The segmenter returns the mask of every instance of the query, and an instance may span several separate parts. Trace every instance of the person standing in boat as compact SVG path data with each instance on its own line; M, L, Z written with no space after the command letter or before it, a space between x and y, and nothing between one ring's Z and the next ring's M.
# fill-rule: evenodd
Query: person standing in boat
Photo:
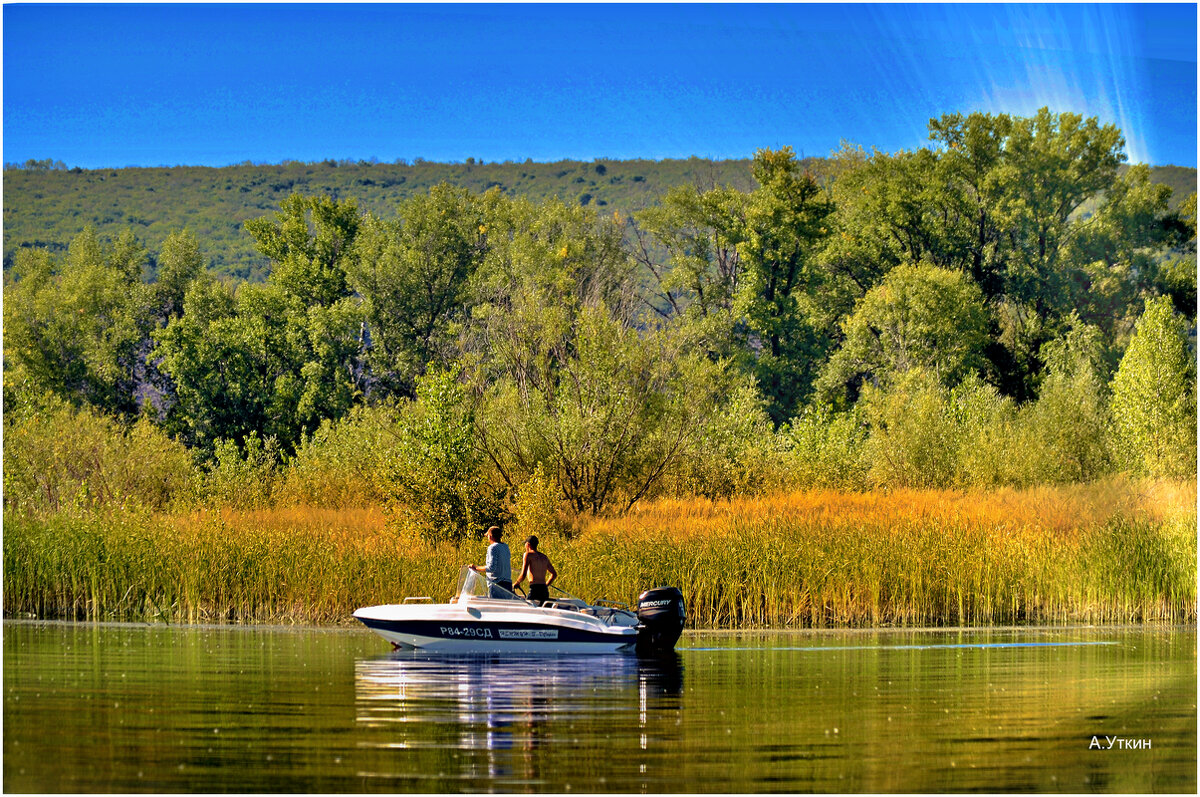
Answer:
M493 598L508 598L512 597L511 554L508 544L501 542L502 532L498 526L492 526L487 530L486 535L490 543L487 550L485 566L470 565L472 570L482 573L487 577L489 584L489 596Z
M514 586L519 586L528 574L530 582L528 596L530 600L535 601L540 605L549 599L548 587L557 576L557 572L551 562L549 557L537 550L539 540L534 534L526 539L526 548L523 559L522 569L516 581Z

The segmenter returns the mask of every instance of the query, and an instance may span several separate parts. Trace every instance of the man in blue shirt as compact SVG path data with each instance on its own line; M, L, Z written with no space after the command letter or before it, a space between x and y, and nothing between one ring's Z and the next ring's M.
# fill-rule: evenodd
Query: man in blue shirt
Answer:
M498 526L492 526L487 531L487 537L490 543L487 552L485 566L470 565L471 569L485 574L489 582L489 596L495 598L509 598L512 594L511 555L509 546L501 541L502 531Z

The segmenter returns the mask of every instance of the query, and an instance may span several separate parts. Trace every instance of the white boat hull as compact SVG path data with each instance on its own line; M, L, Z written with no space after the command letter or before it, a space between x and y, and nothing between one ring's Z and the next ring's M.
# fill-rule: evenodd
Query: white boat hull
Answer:
M543 608L518 600L474 598L445 604L418 603L364 607L353 615L377 634L398 648L447 653L609 653L633 649L637 640L636 618L621 612Z

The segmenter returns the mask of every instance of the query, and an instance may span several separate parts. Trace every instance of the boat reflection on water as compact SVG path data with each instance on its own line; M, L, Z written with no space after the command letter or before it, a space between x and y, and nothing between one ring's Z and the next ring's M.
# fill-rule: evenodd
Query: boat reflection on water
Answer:
M400 751L455 750L453 757L478 755L477 766L493 778L529 784L538 781L542 755L562 754L582 738L627 737L631 728L641 728L639 749L647 751L674 738L683 687L683 663L677 652L649 659L626 654L560 657L499 655L435 656L412 651L396 651L384 656L355 662L356 721L363 726L392 729L384 748Z

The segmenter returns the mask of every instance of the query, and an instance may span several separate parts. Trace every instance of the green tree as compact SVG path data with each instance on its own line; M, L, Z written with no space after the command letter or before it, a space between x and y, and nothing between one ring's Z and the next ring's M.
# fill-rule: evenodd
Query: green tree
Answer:
M149 335L153 327L152 291L141 279L146 252L129 232L106 248L89 227L72 242L64 265L45 252L24 251L18 255L13 283L5 288L4 316L6 357L35 390L47 390L77 404L88 404L107 413L133 418L140 411L140 390L147 378L146 360L150 347Z
M954 240L955 225L938 222L937 216L952 218L958 211L950 206L950 195L938 170L938 155L929 148L891 154L876 151L870 154L845 142L834 156L829 189L837 211L829 223L833 230L820 254L821 262L842 287L836 309L845 316L855 302L880 281L888 271L904 262L929 262L945 268L959 268L963 240Z
M550 349L541 360L546 367L522 371L517 368L491 382L483 396L484 407L479 430L480 444L502 478L514 487L526 481L541 464L563 491L563 497L575 512L601 513L616 508L624 511L656 489L670 469L677 464L715 411L722 367L704 357L684 350L680 337L662 329L642 335L611 316L603 306L588 306L580 312L568 339Z
M272 262L271 281L302 306L329 306L349 294L344 263L352 248L361 220L356 203L352 200L339 202L326 196L308 196L293 194L281 203L281 211L272 219L266 217L247 220L245 227L255 241L256 248Z
M707 348L719 357L737 351L768 399L768 412L777 424L790 416L807 396L815 375L814 364L824 357L821 291L828 277L814 258L818 243L827 235L833 206L813 176L805 171L789 147L777 151L759 150L753 159L752 174L759 187L748 194L724 187L702 192L687 188L668 195L665 210L641 214L641 223L668 252L671 271L651 269L657 280L663 308L696 321ZM651 258L646 251L641 258L648 268Z
M842 325L844 342L826 365L818 383L823 399L838 403L848 397L856 400L859 387L867 382L885 389L907 372L915 369L928 372L937 382L950 388L985 365L983 351L988 323L980 290L964 274L927 264L898 266L877 286L868 291Z
M931 140L944 147L939 159L945 182L961 211L953 223L969 225L974 233L968 268L989 299L1001 296L1017 301L1051 306L1061 295L1063 245L1069 240L1073 214L1091 198L1115 184L1119 164L1125 159L1123 138L1118 128L1072 113L1055 114L1043 107L1032 117L1011 117L1005 114L948 114L930 122Z
M1196 250L1197 226L1197 193L1193 191L1183 199L1175 212L1165 220L1172 245L1167 255L1160 260L1156 288L1160 292L1171 297L1176 310L1195 325L1197 308L1196 276L1197 272Z
M393 499L395 512L402 523L430 541L447 540L457 543L476 538L491 525L506 520L501 491L488 483L476 445L475 411L456 370L431 369L418 380L416 401L408 404L401 413L399 441L385 458L382 491Z
M1119 466L1133 474L1153 476L1190 476L1196 473L1196 384L1195 358L1182 317L1173 312L1169 297L1160 297L1147 302L1133 339L1123 357L1112 384L1113 449Z
M349 286L363 298L365 316L372 341L368 358L373 377L388 394L411 395L415 380L430 361L446 367L453 357L454 329L463 322L470 295L470 283L486 252L488 235L480 200L466 191L441 184L400 204L396 221L385 221L371 214L365 218L358 233L354 253L348 264Z
M180 316L183 312L184 298L188 288L197 279L206 273L205 260L201 252L199 242L188 230L168 234L158 255L155 287L157 307L164 321Z
M715 188L702 192L694 186L679 186L670 190L658 204L640 212L632 229L636 238L635 255L638 261L651 275L655 289L650 304L664 319L684 318L702 327L709 346L723 354L733 353L732 346L745 343L736 339L737 326L732 316L734 299L738 292L744 267L731 232L739 226L736 221L744 212L745 194L732 188ZM666 262L662 264L658 249L665 249Z
M252 220L245 223L261 252L276 264L267 286L241 285L232 301L222 289L196 280L185 295L183 316L173 319L156 338L161 370L172 379L176 401L168 410L167 427L195 446L212 453L219 439L243 445L251 433L275 440L286 454L325 419L337 419L347 412L361 393L365 370L362 362L363 322L359 300L350 294L345 269L360 224L356 204L294 194L285 201L276 217ZM179 241L179 254L186 260L187 242Z
M824 355L819 331L805 305L819 287L824 277L813 256L817 244L827 233L827 218L834 208L812 175L803 171L790 148L777 151L759 150L755 156L751 171L761 187L750 195L746 211L746 227L737 248L748 269L735 301L735 309L746 318L750 328L763 345L756 367L758 381L769 402L769 412L777 424L792 416L808 394L816 373L813 364Z
M552 380L561 352L568 351L582 310L602 305L608 314L626 326L636 324L638 304L632 281L632 264L621 246L623 231L617 218L599 218L595 211L553 200L537 205L522 199L512 200L492 191L484 196L488 244L486 257L472 280L470 317L460 336L460 355L473 375L472 382L479 387L499 377L511 377L522 388Z
M1136 164L1110 186L1095 213L1075 226L1075 236L1065 250L1067 260L1076 264L1063 291L1063 308L1074 308L1082 320L1099 327L1110 342L1133 327L1143 298L1159 293L1163 280L1159 270L1162 254L1174 240L1170 224L1174 216L1168 213L1169 187L1150 183L1148 167Z
M618 217L598 217L595 211L553 201L537 205L491 193L485 197L490 250L473 283L477 301L462 339L464 361L470 364L473 385L482 400L478 441L500 479L516 491L541 467L574 511L602 511L627 506L656 489L702 421L712 392L710 372L721 367L696 354L686 354L687 336L649 326L639 330L638 301L632 283L632 263L621 247L623 230Z
M1006 393L1022 400L1033 399L1040 378L1042 345L1065 332L1072 311L1101 328L1110 339L1121 330L1125 307L1148 291L1155 270L1147 250L1162 247L1166 194L1146 182L1144 170L1133 169L1120 181L1117 168L1125 158L1120 130L1094 119L1042 109L1030 118L996 114L948 114L930 121L930 149L870 156L847 146L835 159L831 189L838 206L835 230L820 258L830 271L848 277L842 284L866 292L884 273L902 263L922 261L969 275L981 290L990 315L987 353L993 377Z
M235 297L233 289L216 282L198 281L186 292L183 313L156 334L156 353L160 359L160 369L171 377L174 395L163 422L168 432L190 445L212 453L219 440L241 441L253 432L271 433L273 426L270 414L276 374L271 361L278 361L283 342L276 329L247 311L249 305L262 303L252 301L249 295L264 288L243 285Z
M184 314L156 335L160 368L171 377L176 400L167 413L167 428L190 444L211 452L219 439L241 443L252 433L274 438L286 452L327 418L336 419L349 410L358 397L361 316L355 302L346 299L329 306L304 307L275 285L241 285L233 298L222 285L198 281L186 294Z

